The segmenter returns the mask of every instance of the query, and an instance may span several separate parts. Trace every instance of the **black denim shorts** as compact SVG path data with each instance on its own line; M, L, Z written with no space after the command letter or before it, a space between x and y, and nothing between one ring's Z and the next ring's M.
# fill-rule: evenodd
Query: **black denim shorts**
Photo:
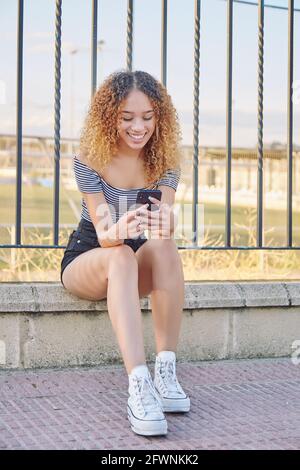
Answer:
M61 271L60 275L61 283L63 284L62 280L62 276L63 272L67 265L73 261L76 257L85 252L94 248L101 247L99 243L95 229L93 223L86 220L82 218L80 221L76 230L73 230L69 237L68 241L61 263ZM125 239L123 244L130 246L135 253L147 240L147 238L140 238L135 239Z

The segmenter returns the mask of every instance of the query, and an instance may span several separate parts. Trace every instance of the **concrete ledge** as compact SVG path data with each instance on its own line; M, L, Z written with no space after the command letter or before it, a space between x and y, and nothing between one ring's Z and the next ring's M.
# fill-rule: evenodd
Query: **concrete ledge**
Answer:
M300 340L300 282L203 282L185 284L185 301L178 353L178 360L205 360L231 358L272 357L290 356L293 351L292 345L295 340ZM121 357L108 314L106 300L95 302L82 300L68 293L60 283L1 283L0 288L0 369L17 368L54 367L78 365L95 365L122 362ZM151 362L156 354L151 312L151 298L141 299L146 355Z

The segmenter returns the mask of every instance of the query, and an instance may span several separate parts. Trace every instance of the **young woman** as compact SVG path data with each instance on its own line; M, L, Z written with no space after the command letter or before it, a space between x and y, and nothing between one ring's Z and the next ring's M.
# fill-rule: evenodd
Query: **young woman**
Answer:
M184 300L184 280L181 260L173 236L176 225L173 207L180 174L180 153L179 149L180 131L177 114L165 87L148 73L141 71L130 72L121 70L110 75L103 83L93 97L81 135L79 155L74 157L74 171L79 190L82 194L82 212L78 228L71 233L61 264L61 281L68 291L82 299L97 300L107 298L108 312L120 349L129 378L127 411L132 430L140 435L159 435L168 433L164 412L185 412L190 410L190 400L178 382L175 369L177 347ZM146 364L142 331L142 320L139 299L150 294L157 352L154 383ZM162 194L161 201L154 199L157 211L148 211L147 205L139 206L135 205L137 193L142 189L160 189ZM144 235L145 229L150 235L148 240Z

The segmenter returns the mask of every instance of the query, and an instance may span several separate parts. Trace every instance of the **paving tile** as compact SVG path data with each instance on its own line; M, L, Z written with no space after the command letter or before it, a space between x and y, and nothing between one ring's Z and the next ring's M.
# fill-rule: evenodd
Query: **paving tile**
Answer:
M126 413L128 378L123 366L111 366L59 369L18 370L0 371L0 449L97 449L122 450L126 449L163 450L222 449L300 449L300 366L294 365L289 358L231 360L183 363L177 363L177 373L180 383L191 396L191 412L183 414L166 414L168 422L168 435L159 437L145 437L134 434L130 428ZM148 364L153 375L154 364Z

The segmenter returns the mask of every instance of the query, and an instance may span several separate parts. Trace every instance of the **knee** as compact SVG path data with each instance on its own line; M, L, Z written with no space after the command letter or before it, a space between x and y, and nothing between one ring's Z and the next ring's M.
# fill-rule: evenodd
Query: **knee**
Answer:
M126 276L129 272L131 274L135 272L138 273L138 265L136 257L132 249L127 245L119 245L113 249L111 256L109 258L108 274L112 272L116 273L116 271L120 274L124 273Z
M172 265L176 265L180 259L177 246L173 239L160 239L156 240L153 240L152 252L153 258L164 264Z

